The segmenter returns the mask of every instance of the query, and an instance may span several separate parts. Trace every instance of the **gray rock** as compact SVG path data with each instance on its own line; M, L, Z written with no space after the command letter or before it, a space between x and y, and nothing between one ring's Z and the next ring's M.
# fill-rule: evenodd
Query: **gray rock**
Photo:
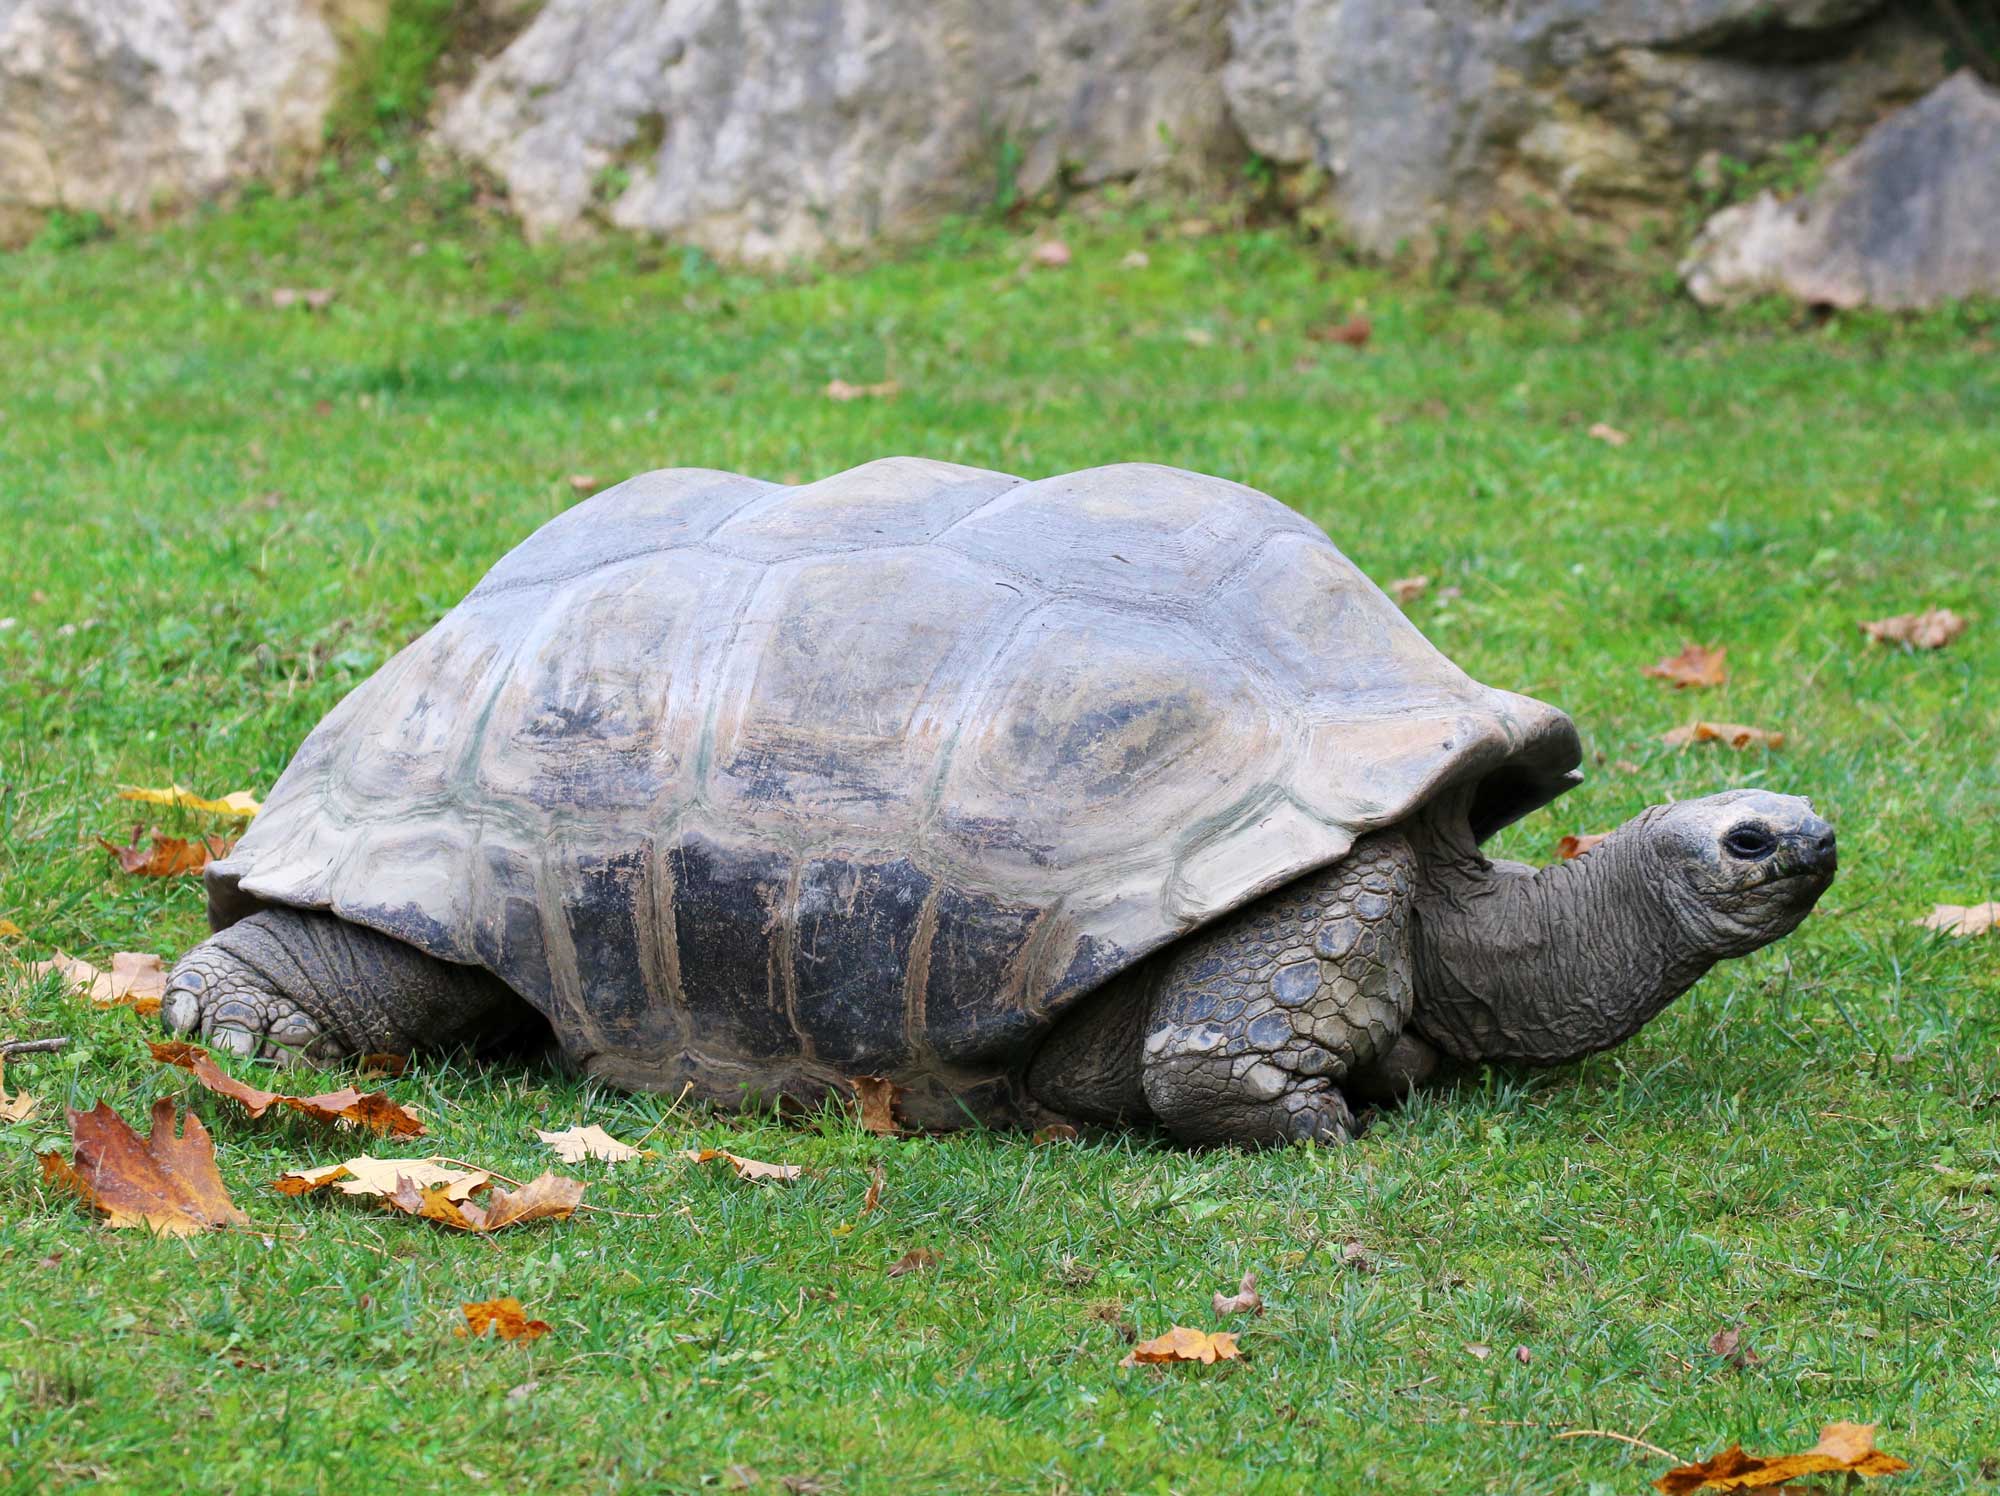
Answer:
M1791 202L1767 192L1751 202L1723 210L1708 221L1681 269L1692 295L1715 305L1765 292L1832 307L1914 308L1972 295L2000 295L2000 93L1964 71L1875 128L1814 190Z
M552 0L532 25L479 75L441 121L442 141L502 176L531 233L565 233L597 211L615 225L669 234L732 259L769 263L868 240L943 212L990 201L1007 173L1018 191L1036 192L1063 176L1082 183L1207 169L1233 142L1218 80L1226 46L1222 0L1020 0L1006 5L954 0Z
M1229 21L1233 52L1223 79L1233 115L1253 149L1275 162L1323 170L1341 227L1366 248L1384 253L1444 222L1476 222L1497 211L1519 220L1581 215L1619 222L1654 216L1686 199L1700 165L1721 155L1753 160L1797 136L1859 129L1890 105L1915 97L1942 75L1942 46L1912 21L1858 0L1684 0L1660 5L1630 0L1515 0L1476 6L1457 0L1236 0Z
M91 210L120 215L142 214L164 204L206 197L248 177L274 172L315 149L334 91L339 52L327 9L313 0L0 0L0 243L30 234L49 209Z

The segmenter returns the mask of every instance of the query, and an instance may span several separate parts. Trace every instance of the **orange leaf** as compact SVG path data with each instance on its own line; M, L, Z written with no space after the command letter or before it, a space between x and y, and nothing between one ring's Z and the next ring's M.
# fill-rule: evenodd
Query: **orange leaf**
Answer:
M1906 1461L1874 1449L1874 1425L1834 1422L1823 1427L1818 1443L1807 1453L1766 1458L1750 1455L1736 1444L1707 1460L1677 1467L1654 1481L1655 1487L1667 1496L1681 1496L1703 1490L1733 1491L1776 1486L1811 1475L1832 1472L1851 1472L1865 1476L1892 1474L1909 1468Z
M873 1075L850 1077L849 1083L853 1088L858 1105L860 1124L866 1131L880 1135L897 1135L900 1130L894 1115L895 1102L905 1089L886 1077Z
M182 1041L148 1041L155 1060L190 1071L205 1089L239 1102L252 1118L260 1117L274 1105L281 1105L321 1121L343 1120L362 1124L377 1133L405 1137L423 1135L425 1125L413 1114L382 1093L363 1093L352 1087L306 1097L270 1092L241 1082L221 1071L202 1047Z
M1579 857L1604 841L1611 833L1580 833L1565 835L1558 841L1556 849L1561 859L1568 860Z
M1211 1332L1175 1326L1161 1336L1136 1344L1119 1365L1195 1362L1211 1364L1219 1360L1240 1359L1236 1334L1227 1332Z
M1785 741L1784 733L1738 724L1699 721L1671 730L1662 737L1668 746L1685 747L1695 743L1717 741L1739 750L1749 747L1759 747L1774 750L1782 747Z
M153 1103L150 1134L144 1142L102 1101L89 1113L67 1112L74 1158L66 1160L56 1151L40 1155L46 1181L70 1189L103 1214L113 1228L141 1226L167 1235L186 1236L220 1225L246 1225L248 1219L231 1201L217 1171L212 1142L198 1118L189 1112L182 1135L175 1136L175 1102L165 1097Z
M11 1124L27 1120L34 1114L39 1105L38 1101L25 1093L9 1095L4 1086L4 1059L0 1059L0 1123Z
M581 1181L545 1172L513 1193L493 1185L486 1207L467 1199L453 1199L453 1187L444 1183L422 1189L407 1176L398 1179L394 1191L383 1197L387 1203L402 1211L461 1231L485 1233L542 1219L566 1219L580 1203L585 1187Z
M1874 642L1889 644L1899 644L1914 649L1939 649L1947 645L1964 632L1967 626L1966 620L1948 609L1930 608L1919 614L1905 614L1859 624L1860 629Z
M102 837L97 838L98 844L111 853L122 870L131 875L160 878L200 873L210 860L227 855L234 843L220 837L210 837L194 841L152 833L150 848L141 842L139 828L135 827L133 842L121 847Z
M1930 914L1916 921L1921 926L1960 938L1982 935L2000 926L2000 902L1988 902L1968 907L1938 903Z
M24 933L20 927L12 921L0 916L0 938L20 938Z
M461 1308L467 1323L455 1332L460 1336L483 1337L490 1326L497 1338L511 1341L518 1339L532 1341L552 1330L546 1321L527 1319L519 1299L509 1296L492 1300L463 1303Z
M1264 1311L1264 1303L1255 1286L1255 1274L1247 1271L1243 1276L1237 1292L1233 1295L1226 1295L1218 1290L1213 1296L1212 1303L1214 1312L1219 1316L1238 1314L1261 1315Z
M756 1181L770 1180L780 1182L790 1182L799 1178L803 1171L802 1166L772 1164L743 1157L717 1148L703 1148L696 1150L688 1150L682 1155L688 1160L697 1164L725 1161L741 1179Z
M52 972L61 976L69 990L100 1007L129 1006L142 1016L157 1012L163 1001L167 975L160 956L143 953L120 952L113 955L111 971L106 972L58 950L52 960L28 964L29 971L36 975Z
M1663 680L1678 689L1719 687L1727 682L1726 647L1686 644L1678 655L1665 658L1642 670L1642 675Z

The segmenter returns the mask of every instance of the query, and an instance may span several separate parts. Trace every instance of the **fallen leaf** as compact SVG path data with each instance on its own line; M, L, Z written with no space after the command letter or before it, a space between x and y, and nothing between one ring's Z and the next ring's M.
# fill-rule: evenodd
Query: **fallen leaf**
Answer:
M1914 649L1937 649L1945 647L1965 631L1967 624L1965 619L1948 609L1930 608L1919 614L1906 614L1860 623L1859 628L1872 640L1879 643L1902 645Z
M304 288L278 287L270 291L270 303L274 309L284 310L297 306L313 312L324 312L336 298L337 292L329 288Z
M1240 1359L1236 1333L1212 1332L1175 1326L1166 1333L1153 1339L1137 1343L1119 1365L1124 1366L1189 1362L1211 1364L1219 1360Z
M146 803L174 806L247 820L253 818L261 810L261 804L249 790L232 792L219 799L205 798L176 784L166 789L120 786L118 798Z
M1057 269L1067 267L1072 261L1071 251L1064 241L1057 239L1050 239L1037 244L1029 256L1031 263L1040 269Z
M1465 1345L1464 1350L1475 1359L1482 1361L1489 1358L1492 1352L1490 1346L1478 1343L1470 1343Z
M601 480L593 474L570 474L566 481L571 490L580 496L587 496L596 492L601 486Z
M1264 1303L1256 1289L1254 1272L1245 1271L1236 1294L1226 1295L1219 1291L1215 1292L1212 1299L1213 1311L1219 1316L1238 1314L1261 1315L1264 1311Z
M688 1160L697 1164L725 1161L734 1171L739 1178L752 1181L774 1180L780 1182L790 1182L799 1178L803 1171L802 1166L772 1164L743 1157L717 1148L704 1148L696 1150L687 1150L683 1156Z
M144 953L119 952L114 954L109 973L58 950L51 960L27 964L32 975L54 973L62 977L68 990L100 1007L129 1006L142 1015L158 1012L165 994L167 974L160 956Z
M1358 349L1365 347L1372 338L1372 322L1364 315L1358 313L1337 324L1332 323L1310 330L1306 336L1313 341L1337 344Z
M1067 1123L1052 1123L1038 1129L1032 1134L1031 1146L1042 1146L1064 1142L1076 1142L1081 1135L1074 1125Z
M0 1059L0 1123L12 1124L27 1120L34 1115L39 1105L38 1100L24 1093L9 1095L5 1089L4 1076L4 1059Z
M132 843L120 846L100 836L97 843L113 855L121 869L127 874L159 878L172 877L201 872L211 859L225 856L235 843L219 836L190 840L153 833L150 846L143 843L141 829L135 826Z
M1392 579L1385 589L1398 604L1406 606L1429 587L1431 579L1427 574Z
M454 1192L448 1184L422 1188L407 1177L398 1178L394 1191L380 1198L398 1210L463 1232L486 1233L539 1220L567 1218L580 1202L586 1186L580 1181L546 1172L512 1192L494 1184L483 1207L468 1198L454 1198Z
M261 1116L276 1104L322 1121L347 1121L365 1126L377 1133L406 1137L421 1136L425 1130L422 1120L381 1092L364 1093L352 1087L305 1097L267 1091L237 1080L218 1068L203 1047L182 1041L149 1041L149 1048L155 1060L190 1071L205 1089L239 1102L253 1119Z
M1929 914L1916 921L1920 926L1961 938L1982 935L2000 926L2000 902L1990 901L1972 906L1937 904Z
M1815 1447L1806 1453L1768 1458L1749 1455L1736 1444L1709 1459L1672 1469L1652 1483L1667 1496L1680 1496L1702 1490L1730 1491L1777 1486L1810 1475L1833 1472L1851 1472L1864 1476L1893 1474L1909 1468L1908 1462L1874 1449L1875 1425L1834 1422L1825 1426Z
M939 1258L935 1252L927 1248L916 1248L908 1251L886 1269L886 1276L893 1278L932 1269L938 1264Z
M885 1170L879 1162L873 1166L861 1209L862 1214L870 1213L879 1207L886 1179Z
M1358 1241L1349 1241L1344 1244L1341 1254L1342 1264L1352 1270L1365 1274L1371 1274L1377 1271L1377 1265L1372 1257Z
M891 379L871 384L854 384L838 378L829 381L825 389L826 398L840 402L847 402L867 398L884 398L896 396L900 387L898 381Z
M1602 421L1591 424L1587 431L1587 436L1615 447L1622 447L1630 441L1628 433Z
M358 1062L358 1079L393 1078L403 1075L409 1069L410 1059L409 1055L387 1052L364 1054Z
M162 1097L152 1105L150 1135L144 1141L103 1101L88 1113L67 1111L73 1156L70 1160L53 1151L40 1154L45 1180L72 1190L103 1215L111 1228L144 1227L167 1235L184 1236L222 1225L247 1225L247 1218L231 1201L216 1169L212 1141L196 1115L187 1113L183 1134L175 1136L175 1100Z
M1739 1369L1754 1365L1761 1364L1762 1358L1751 1348L1742 1344L1740 1330L1732 1327L1717 1332L1710 1340L1709 1347L1712 1353L1729 1361Z
M895 1102L905 1089L886 1077L873 1075L862 1075L849 1078L858 1103L859 1121L864 1130L879 1135L896 1135L901 1131L894 1117Z
M1717 741L1739 750L1750 746L1774 750L1783 747L1785 734L1740 724L1714 723L1699 720L1664 734L1662 741L1669 746L1685 747L1695 743Z
M1582 855L1604 841L1611 833L1578 833L1564 835L1558 842L1555 849L1562 860L1570 860Z
M0 918L0 938L20 938L24 933L18 925L8 919Z
M531 1342L550 1331L552 1327L545 1321L527 1318L518 1298L508 1296L492 1300L463 1303L461 1309L466 1321L455 1333L462 1337L481 1338L491 1329L496 1338L512 1341L517 1339Z
M1719 687L1727 682L1726 648L1689 643L1677 655L1664 658L1641 671L1643 676L1663 680L1678 689Z
M489 1172L445 1164L441 1158L388 1159L363 1156L319 1168L289 1171L273 1183L272 1188L289 1195L302 1195L332 1186L351 1196L385 1198L395 1192L401 1180L408 1179L420 1189L443 1188L450 1200L462 1200L491 1184Z
M1121 261L1121 267L1128 270L1147 269L1150 264L1150 258L1146 251L1135 249L1126 254Z
M573 1164L596 1158L611 1164L640 1158L640 1150L614 1138L600 1126L593 1124L586 1126L574 1126L562 1131L535 1130L539 1139L553 1149L564 1162Z

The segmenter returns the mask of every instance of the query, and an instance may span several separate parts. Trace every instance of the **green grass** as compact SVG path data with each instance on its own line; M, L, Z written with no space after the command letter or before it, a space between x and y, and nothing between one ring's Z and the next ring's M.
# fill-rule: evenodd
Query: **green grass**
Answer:
M759 1190L661 1158L589 1176L594 1201L657 1218L584 1217L484 1241L265 1187L284 1167L343 1158L362 1141L195 1095L239 1203L285 1236L160 1241L100 1228L42 1184L33 1153L60 1142L62 1107L106 1100L131 1119L186 1078L145 1061L143 1023L0 976L0 1035L70 1035L69 1050L8 1067L45 1109L0 1137L0 1488L694 1491L739 1465L844 1492L1638 1492L1666 1461L1583 1428L1629 1434L1682 1454L1810 1446L1823 1419L1869 1420L1918 1470L1893 1490L1991 1491L1999 1461L2000 938L1950 943L1912 925L1932 902L1999 898L2000 407L1990 322L1715 320L1678 305L1571 310L1555 286L1499 311L1332 264L1281 232L1183 238L1134 218L1063 224L1076 264L1030 273L1019 235L960 225L924 253L841 271L749 279L657 246L528 249L453 183L423 184L408 162L158 233L0 258L0 492L5 502L0 643L0 912L27 931L15 953L183 950L203 933L200 888L122 878L89 837L130 827L119 782L266 789L317 718L573 495L566 478L691 463L801 479L900 451L1038 474L1140 457L1228 475L1298 504L1376 578L1430 573L1415 621L1476 676L1562 704L1584 729L1591 781L1502 838L1504 852L1542 860L1561 832L1607 828L1648 802L1746 782L1809 793L1841 829L1844 871L1814 919L1783 945L1719 970L1621 1051L1546 1074L1489 1074L1423 1097L1346 1149L1186 1153L1139 1135L1036 1148L1002 1135L885 1142L831 1119L800 1128L694 1114L589 1087L551 1067L426 1063L387 1088L431 1111L436 1149L526 1176L545 1161L528 1128L589 1119L668 1149L709 1142L811 1168L797 1187ZM1233 1367L1120 1371L1125 1333L1210 1324L1208 1297L1252 1268L1270 1305ZM1916 656L1867 646L1856 621L1936 603L1974 620L1952 649ZM556 1329L532 1349L454 1339L459 1302L511 1292ZM1778 755L1667 750L1659 734L1696 713L1787 731ZM1689 639L1729 645L1731 685L1696 701L1638 675ZM1308 330L1364 307L1376 330L1365 353L1309 341ZM829 378L901 381L899 398L839 405L820 394ZM326 314L271 309L277 286L337 288ZM1738 1371L1706 1347L1734 1325L1763 1360ZM940 1254L937 1271L890 1280L881 1270L915 1245ZM1597 420L1631 433L1622 448L1586 436ZM884 1206L859 1213L876 1162Z

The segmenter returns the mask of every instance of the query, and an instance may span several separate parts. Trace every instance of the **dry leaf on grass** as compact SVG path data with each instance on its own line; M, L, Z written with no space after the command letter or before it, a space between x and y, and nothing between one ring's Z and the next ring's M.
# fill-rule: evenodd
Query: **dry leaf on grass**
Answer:
M916 1248L908 1251L885 1270L888 1277L898 1277L932 1269L938 1264L939 1258L935 1252L927 1248Z
M1246 1272L1242 1278L1237 1292L1230 1296L1218 1291L1214 1293L1212 1301L1213 1311L1219 1316L1238 1314L1261 1315L1264 1311L1264 1303L1256 1289L1254 1272Z
M1761 1363L1762 1359L1753 1349L1743 1344L1740 1330L1732 1327L1718 1332L1710 1339L1709 1348L1712 1353L1727 1360L1740 1370Z
M407 1072L410 1062L409 1055L389 1052L364 1054L358 1062L358 1079L397 1078Z
M803 1171L802 1166L773 1164L750 1159L716 1148L686 1150L683 1156L690 1162L701 1164L723 1161L742 1179L753 1181L791 1182L799 1178Z
M1029 256L1031 263L1038 268L1053 269L1068 267L1072 260L1072 254L1066 243L1058 238L1038 243Z
M1329 343L1359 349L1367 346L1372 336L1372 324L1365 315L1356 314L1339 323L1330 323L1308 331L1307 337L1314 341Z
M0 918L0 938L20 938L24 933L20 927L11 920L4 918Z
M9 1095L5 1088L4 1071L4 1060L0 1060L0 1123L11 1124L27 1120L34 1115L39 1105L37 1099L24 1093Z
M1555 849L1562 860L1570 860L1579 857L1604 841L1611 833L1578 833L1566 835L1559 839Z
M1365 1274L1371 1274L1377 1271L1377 1264L1367 1250L1358 1241L1348 1241L1342 1246L1341 1257L1342 1265L1352 1270Z
M580 497L588 496L594 493L603 485L597 475L578 473L569 475L566 481L569 488Z
M1784 733L1738 724L1699 721L1674 729L1663 735L1662 741L1669 746L1684 747L1698 743L1716 741L1738 750L1750 747L1757 747L1774 750L1782 747L1785 741Z
M247 790L232 792L218 799L205 798L176 784L165 789L130 786L120 786L118 798L136 802L174 806L247 820L253 818L262 807L253 793Z
M1872 640L1879 643L1902 645L1914 649L1937 649L1945 647L1966 630L1966 620L1948 609L1930 608L1919 614L1906 614L1860 623L1859 628Z
M1599 421L1589 427L1586 434L1589 438L1597 440L1614 447L1622 447L1630 441L1630 434L1605 422Z
M1119 1364L1123 1366L1188 1362L1211 1364L1219 1360L1241 1359L1236 1333L1212 1332L1176 1326L1159 1337L1138 1343Z
M524 1309L517 1298L509 1296L491 1300L463 1303L460 1307L467 1323L454 1331L459 1337L483 1338L490 1327L496 1338L510 1341L519 1340L532 1341L549 1332L552 1327L545 1321L527 1318Z
M1847 1471L1864 1476L1893 1474L1910 1468L1907 1462L1874 1448L1875 1425L1835 1422L1825 1426L1815 1447L1806 1453L1767 1458L1749 1455L1737 1444L1708 1459L1673 1469L1652 1483L1667 1496L1681 1496L1703 1490L1731 1491L1778 1486L1810 1475Z
M1031 1146L1042 1146L1065 1142L1076 1142L1080 1136L1079 1130L1073 1125L1068 1123L1051 1123L1038 1129L1032 1134Z
M456 1230L485 1234L511 1226L546 1219L565 1219L576 1210L586 1187L581 1181L545 1172L513 1192L493 1184L484 1207L468 1198L454 1198L454 1189L446 1184L422 1189L406 1176L398 1179L394 1190L382 1199L394 1208Z
M859 1120L864 1130L879 1135L897 1135L901 1130L894 1116L895 1103L905 1089L886 1077L874 1075L862 1075L848 1078L858 1104Z
M387 1159L363 1155L335 1165L286 1172L271 1187L284 1194L302 1195L333 1186L350 1196L385 1198L394 1193L400 1180L408 1179L420 1189L442 1188L451 1200L464 1200L490 1184L492 1176L486 1171L447 1165L441 1158Z
M1971 906L1939 904L1927 915L1916 921L1920 926L1961 938L1983 935L2000 926L2000 902L1989 902Z
M894 397L900 389L898 381L891 379L871 384L854 384L838 378L829 381L824 392L827 398L839 402L849 402L862 399Z
M160 878L200 873L211 859L225 857L235 843L222 837L209 837L192 840L152 833L150 845L145 844L142 828L135 826L131 844L120 846L101 836L96 839L99 845L112 854L121 869L131 875Z
M270 291L270 303L274 309L283 310L298 307L314 312L322 312L328 309L338 293L332 288L301 288L279 287Z
M640 1150L614 1138L600 1126L593 1124L585 1126L574 1125L563 1131L547 1131L536 1129L537 1137L555 1151L564 1162L573 1164L596 1158L610 1164L633 1160L641 1156Z
M1397 604L1406 606L1425 591L1430 586L1431 578L1427 575L1416 575L1393 579L1387 584L1385 589Z
M884 1167L878 1162L873 1166L861 1209L862 1214L870 1213L879 1207L886 1180Z
M1706 646L1689 643L1676 655L1664 658L1640 671L1645 677L1663 680L1678 689L1719 687L1727 682L1726 647Z
M221 1225L248 1225L247 1218L231 1201L217 1171L211 1139L197 1117L188 1113L183 1134L175 1136L175 1101L162 1097L152 1106L150 1135L144 1141L102 1101L89 1113L67 1112L74 1156L67 1160L54 1150L40 1155L46 1181L70 1189L105 1216L109 1227L145 1227L166 1235L187 1236Z
M158 1012L165 994L167 974L161 957L149 953L115 952L108 972L58 950L50 961L28 963L28 970L36 976L52 972L62 977L68 990L100 1007L129 1006L142 1015Z
M149 1048L155 1060L190 1071L205 1089L239 1102L252 1118L262 1117L272 1106L283 1106L320 1121L345 1121L365 1126L378 1134L410 1137L423 1135L425 1126L413 1113L380 1092L364 1093L351 1086L331 1092L302 1097L268 1091L239 1081L219 1069L203 1047L182 1041L149 1041Z

